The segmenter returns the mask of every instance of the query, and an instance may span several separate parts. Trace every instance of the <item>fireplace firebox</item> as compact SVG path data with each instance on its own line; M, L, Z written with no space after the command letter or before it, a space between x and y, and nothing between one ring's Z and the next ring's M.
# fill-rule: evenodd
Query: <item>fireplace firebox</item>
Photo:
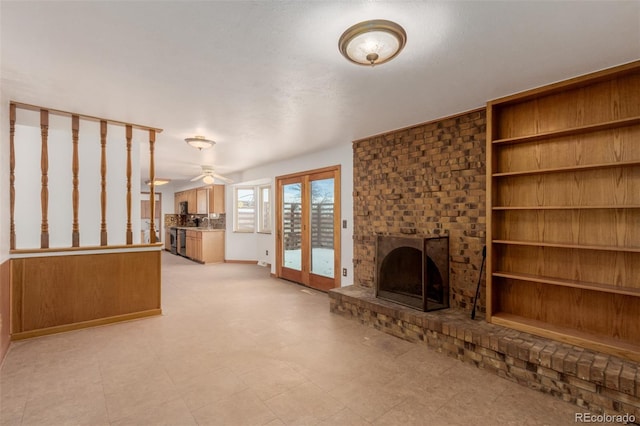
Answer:
M378 235L376 247L376 297L424 311L443 309L449 307L449 264L448 236L427 236L417 237Z

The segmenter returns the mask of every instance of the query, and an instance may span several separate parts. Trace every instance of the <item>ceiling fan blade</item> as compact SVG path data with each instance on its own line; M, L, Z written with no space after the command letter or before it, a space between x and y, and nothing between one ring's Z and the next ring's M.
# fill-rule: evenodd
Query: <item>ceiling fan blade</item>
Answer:
M204 174L202 174L190 180L191 182L196 181L204 177L205 176L207 175Z
M221 175L215 173L211 174L216 178L221 180L225 182L226 183L232 183L233 181L233 180Z

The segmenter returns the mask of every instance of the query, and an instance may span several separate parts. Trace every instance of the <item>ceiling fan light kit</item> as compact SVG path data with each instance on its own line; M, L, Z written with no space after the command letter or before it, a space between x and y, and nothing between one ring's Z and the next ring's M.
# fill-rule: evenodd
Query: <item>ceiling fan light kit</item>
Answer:
M212 147L216 143L212 140L207 139L203 136L196 136L194 137L185 139L185 142L191 146L200 150L205 149Z
M340 38L338 43L340 51L344 57L355 64L372 66L382 64L389 61L399 54L406 44L407 37L405 31L401 26L394 22L386 20L371 20L361 22L352 26L345 31Z

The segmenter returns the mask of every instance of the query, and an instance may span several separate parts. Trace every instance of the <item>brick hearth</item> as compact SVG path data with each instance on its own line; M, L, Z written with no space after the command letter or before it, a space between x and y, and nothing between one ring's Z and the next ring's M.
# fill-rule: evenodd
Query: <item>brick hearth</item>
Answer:
M640 369L637 364L623 359L491 324L478 320L471 320L467 312L457 309L450 309L432 312L423 312L375 298L373 289L357 286L349 286L329 291L330 311L408 341L425 344L439 352L493 372L499 376L575 404L595 413L629 413L640 421Z

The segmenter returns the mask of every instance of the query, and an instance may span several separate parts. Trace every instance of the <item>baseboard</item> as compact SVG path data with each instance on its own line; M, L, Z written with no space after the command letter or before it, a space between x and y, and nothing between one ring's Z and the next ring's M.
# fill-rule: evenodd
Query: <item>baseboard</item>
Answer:
M93 327L148 317L162 314L162 309L153 309L151 310L137 312L110 317L63 325L17 333L11 334L11 340L13 341L59 333Z
M256 260L241 260L225 259L225 263L245 264L257 264L258 261Z

